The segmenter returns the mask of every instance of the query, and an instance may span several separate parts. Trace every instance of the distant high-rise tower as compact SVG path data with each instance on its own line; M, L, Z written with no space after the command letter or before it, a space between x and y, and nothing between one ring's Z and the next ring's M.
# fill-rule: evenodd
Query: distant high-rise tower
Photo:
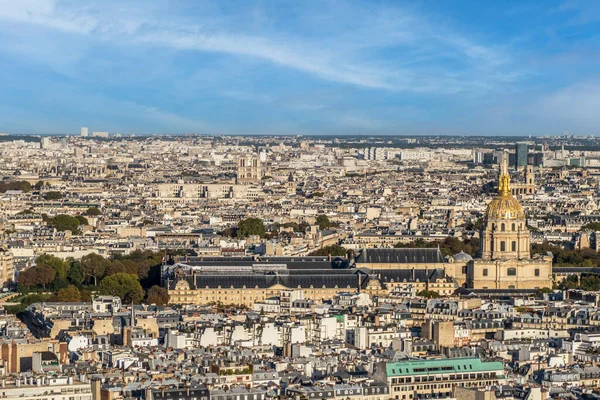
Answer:
M50 147L51 143L51 141L49 137L42 137L41 140L41 148L43 149L47 149Z
M83 137L88 137L88 128L86 127L81 127L80 132L80 136Z
M516 144L515 164L515 168L517 169L521 169L526 167L528 163L528 153L529 147L527 143L520 142Z

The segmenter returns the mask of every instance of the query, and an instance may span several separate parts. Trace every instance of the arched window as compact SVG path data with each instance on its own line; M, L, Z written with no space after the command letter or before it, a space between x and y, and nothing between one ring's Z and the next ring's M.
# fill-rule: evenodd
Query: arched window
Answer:
M507 288L511 289L515 289L515 286L513 285L509 285L509 287Z
M505 230L505 225L503 222L501 225L501 231L504 232Z
M512 231L515 231L516 230L516 226L515 223L512 223Z
M516 276L516 268L508 268L507 273L508 276Z

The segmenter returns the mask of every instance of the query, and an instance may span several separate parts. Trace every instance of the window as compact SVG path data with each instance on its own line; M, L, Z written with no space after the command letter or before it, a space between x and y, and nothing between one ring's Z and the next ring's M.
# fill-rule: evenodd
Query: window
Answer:
M516 276L516 268L508 268L507 273L508 276Z
M512 223L512 227L511 225L512 231L514 231L516 230L516 226L515 223Z
M488 276L488 270L489 269L485 268L483 270L483 276Z
M516 241L512 241L511 245L511 249L513 252L517 250Z
M506 251L506 243L505 241L501 241L500 244L500 250L502 251Z
M535 269L535 276L538 277L540 276L540 271L539 269Z
M507 288L511 289L515 289L515 286L513 285L509 285L509 287Z
M501 225L501 231L504 232L505 230L505 225L503 222Z

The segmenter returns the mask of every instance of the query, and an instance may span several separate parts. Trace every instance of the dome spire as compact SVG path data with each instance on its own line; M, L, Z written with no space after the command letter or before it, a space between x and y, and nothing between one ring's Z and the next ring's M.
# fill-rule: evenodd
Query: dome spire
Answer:
M507 159L509 157L503 157L503 160L501 164L500 171L499 183L498 192L500 196L507 196L511 194L510 185L510 176L508 172L508 168Z

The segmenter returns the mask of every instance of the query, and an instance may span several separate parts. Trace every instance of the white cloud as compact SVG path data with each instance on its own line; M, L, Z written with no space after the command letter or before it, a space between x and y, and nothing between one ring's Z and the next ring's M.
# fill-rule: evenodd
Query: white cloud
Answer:
M600 88L600 80L592 81L582 82L562 88L542 97L529 108L529 112L533 117L549 123L549 127L557 128L556 124L560 124L558 127L559 131L568 130L583 132L597 132L600 127Z
M90 36L116 44L124 43L252 57L285 67L301 71L325 80L367 88L395 91L449 93L487 90L496 85L515 79L519 75L501 68L507 61L506 55L428 21L424 18L395 8L383 9L376 13L370 13L358 6L339 7L323 22L336 24L331 35L320 37L308 37L290 32L271 31L267 29L256 34L227 22L227 16L215 15L199 16L194 24L188 23L193 19L180 16L163 17L160 10L148 9L148 2L134 4L107 1L100 3L77 2L56 0L0 0L0 20L34 25L71 34ZM439 54L449 54L467 64L456 71L441 63L435 68L421 66L422 62L435 62ZM372 52L383 49L395 60L391 62L371 56ZM219 24L205 22L215 18L219 19ZM411 65L417 58L421 61Z

